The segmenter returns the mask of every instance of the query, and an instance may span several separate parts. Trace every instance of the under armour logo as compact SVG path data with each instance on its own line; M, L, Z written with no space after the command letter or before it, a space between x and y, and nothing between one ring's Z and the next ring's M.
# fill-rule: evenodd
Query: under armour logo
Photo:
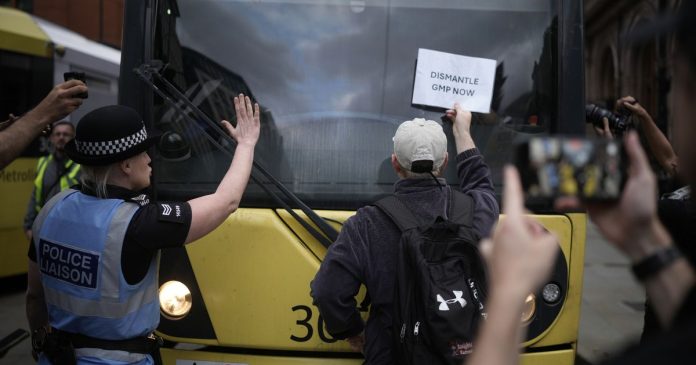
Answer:
M168 216L171 214L172 210L171 206L167 204L161 204L163 209L162 215L164 216Z
M459 303L463 309L467 303L465 299L463 299L463 291L454 291L453 289L453 293L456 297L451 299L445 300L439 293L436 297L436 300L440 303L439 308L440 311L450 311L449 305L452 304Z

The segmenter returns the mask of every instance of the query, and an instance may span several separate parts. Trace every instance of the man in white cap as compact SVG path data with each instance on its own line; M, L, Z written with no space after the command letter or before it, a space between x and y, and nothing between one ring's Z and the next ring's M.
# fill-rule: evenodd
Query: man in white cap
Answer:
M346 221L337 240L331 245L311 286L311 294L331 336L348 340L354 350L363 352L367 364L398 364L399 351L395 347L392 318L399 247L402 231L386 212L376 206L367 206L358 210L356 215ZM401 124L394 135L394 152L391 158L392 166L400 179L395 185L394 197L425 226L433 224L439 216L448 220L448 215L462 215L449 209L454 193L442 176L448 163L447 139L440 125L436 122L418 118ZM471 228L467 231L474 242L487 237L498 218L499 209L489 171L470 134L471 114L456 104L453 109L447 111L447 116L453 123L453 132L457 152L456 161L461 193L467 196ZM370 316L367 323L363 323L355 298L361 285L365 285L371 298Z

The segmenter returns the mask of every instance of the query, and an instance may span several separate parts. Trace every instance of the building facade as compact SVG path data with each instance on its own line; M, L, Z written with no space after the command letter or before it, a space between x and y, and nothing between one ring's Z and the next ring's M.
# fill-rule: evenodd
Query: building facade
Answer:
M585 66L586 98L588 103L593 103L612 109L616 99L628 95L634 96L652 116L660 128L669 136L671 121L669 112L670 96L670 83L673 67L671 60L674 49L674 36L658 37L639 45L627 45L623 35L650 21L663 12L675 9L679 6L679 0L585 0Z
M125 0L0 0L0 6L9 6L17 8L74 31L92 40L120 49L121 45L123 10Z

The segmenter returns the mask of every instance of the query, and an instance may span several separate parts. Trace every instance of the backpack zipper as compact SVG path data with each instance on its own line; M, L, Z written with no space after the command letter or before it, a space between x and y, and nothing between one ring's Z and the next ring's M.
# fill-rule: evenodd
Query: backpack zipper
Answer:
M406 330L406 323L403 323L402 326L400 334L400 339L403 344L405 336Z
M420 321L416 322L414 329L414 336L418 336L419 332L419 330L420 322L418 322Z

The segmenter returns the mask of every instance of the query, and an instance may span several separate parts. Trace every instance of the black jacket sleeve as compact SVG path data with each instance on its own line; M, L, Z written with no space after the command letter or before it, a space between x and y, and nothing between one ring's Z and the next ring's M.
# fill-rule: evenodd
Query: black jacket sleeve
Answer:
M318 309L324 320L328 331L334 338L343 339L360 334L363 330L364 324L357 307L356 296L363 280L361 261L365 254L361 249L365 246L356 227L356 220L353 216L344 225L336 241L331 245L323 262L317 274L310 285L314 304Z
M493 227L497 221L500 212L498 203L495 196L495 190L491 178L490 170L483 158L478 149L474 148L460 153L457 157L457 171L460 184L460 191L471 196L475 205L473 220L473 227L481 238L488 237Z

